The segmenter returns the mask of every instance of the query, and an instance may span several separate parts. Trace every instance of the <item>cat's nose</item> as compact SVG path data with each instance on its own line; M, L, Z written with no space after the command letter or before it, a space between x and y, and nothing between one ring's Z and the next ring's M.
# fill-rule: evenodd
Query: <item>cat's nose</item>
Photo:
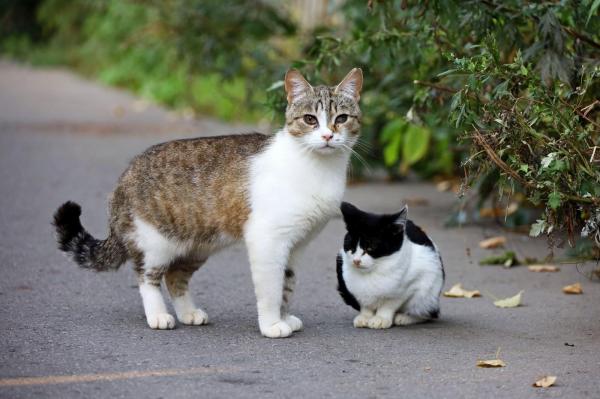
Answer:
M322 136L323 139L328 142L329 141L333 138L333 133L331 132L326 132L328 133L323 133Z
M353 262L355 266L360 266L361 264L361 260L357 258L353 259Z

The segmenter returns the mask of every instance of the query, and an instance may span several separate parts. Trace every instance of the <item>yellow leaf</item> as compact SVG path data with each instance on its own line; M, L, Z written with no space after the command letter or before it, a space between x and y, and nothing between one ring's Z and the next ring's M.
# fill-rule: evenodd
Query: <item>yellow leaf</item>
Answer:
M410 207L423 206L428 206L430 201L426 198L422 197L406 197L408 198L404 198L404 203Z
M496 248L502 246L506 243L506 237L502 236L498 236L496 237L492 237L482 241L479 244L480 247L484 249L491 249Z
M556 376L544 376L533 384L534 387L541 387L546 388L552 386L556 382L557 378Z
M512 308L517 307L521 305L522 295L524 291L520 291L519 293L512 297L494 301L494 305L501 308Z
M477 363L477 367L486 368L492 368L505 367L506 363L503 361L499 359L494 359L490 360L478 360Z
M528 266L528 270L534 272L557 272L561 270L557 266L544 264L542 265L532 265Z
M436 185L437 190L440 191L444 192L445 191L449 191L452 187L452 182L449 180L445 180L447 181L441 181L438 183Z
M579 282L574 284L563 287L562 291L566 294L582 294L583 292L582 288Z
M512 202L508 207L502 208L481 208L479 212L480 213L480 217L484 218L486 217L491 218L495 218L508 216L512 214L518 210L519 206L517 202Z
M461 283L459 283L452 286L450 290L443 293L443 295L447 297L462 298L467 298L480 297L481 295L479 291L475 290L471 291L463 289Z

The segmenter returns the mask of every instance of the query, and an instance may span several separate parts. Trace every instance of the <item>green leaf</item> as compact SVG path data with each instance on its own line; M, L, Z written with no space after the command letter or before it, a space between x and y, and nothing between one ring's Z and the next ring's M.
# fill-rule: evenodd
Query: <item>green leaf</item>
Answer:
M386 143L391 141L395 137L402 134L404 130L406 130L408 123L403 119L394 119L385 125L381 132L381 138L382 142Z
M429 147L431 132L428 128L421 126L410 124L405 133L402 151L402 162L405 167L412 165L422 159L426 154Z
M559 193L555 191L548 196L548 205L554 210L556 210L561 204L561 198L560 193Z
M542 219L538 219L535 223L532 224L530 230L529 235L533 237L537 237L545 231L546 227L546 221Z
M383 153L386 166L392 166L398 161L402 139L401 131L398 131L396 135L391 138L391 139L385 147Z
M586 27L589 22L590 18L591 20L592 15L594 15L600 6L600 0L595 0L590 9L586 22Z
M520 264L519 260L518 260L515 252L511 251L507 251L500 255L495 255L484 258L479 261L479 265L501 265L507 268Z

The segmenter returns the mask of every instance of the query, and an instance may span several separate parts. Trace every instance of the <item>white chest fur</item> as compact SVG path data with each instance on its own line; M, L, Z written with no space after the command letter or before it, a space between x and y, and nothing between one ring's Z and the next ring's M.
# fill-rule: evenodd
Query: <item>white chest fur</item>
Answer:
M284 131L279 131L272 144L262 153L253 159L250 170L249 193L251 212L248 225L268 229L273 233L290 237L295 241L304 239L308 233L321 226L337 213L345 190L347 165L349 160L349 154L339 151L332 154L316 154L303 147L299 141Z

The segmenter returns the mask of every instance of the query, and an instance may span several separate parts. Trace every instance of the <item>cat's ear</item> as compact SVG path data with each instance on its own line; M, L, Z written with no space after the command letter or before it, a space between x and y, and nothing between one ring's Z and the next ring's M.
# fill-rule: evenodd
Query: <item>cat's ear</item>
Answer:
M299 71L295 69L289 69L285 76L285 90L287 94L287 99L288 103L291 103L306 95L308 92L312 91L312 87Z
M352 98L356 101L359 101L360 97L360 92L362 88L363 80L363 76L361 68L354 68L349 72L343 80L339 83L335 89L334 93L346 96Z
M408 208L406 204L398 213L394 214L394 222L396 225L405 226L407 221L407 218Z
M351 224L351 223L361 211L358 208L351 204L347 202L342 202L341 207L340 207L344 221L347 225Z

